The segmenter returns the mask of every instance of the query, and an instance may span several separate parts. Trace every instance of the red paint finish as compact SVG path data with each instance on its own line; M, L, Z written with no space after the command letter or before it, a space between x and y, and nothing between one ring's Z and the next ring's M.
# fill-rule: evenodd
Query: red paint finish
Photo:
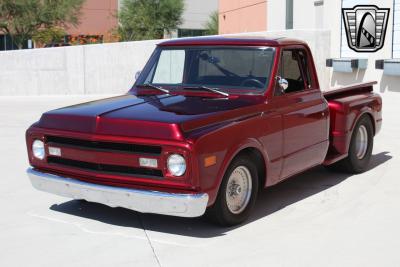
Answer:
M360 84L356 92L355 88L351 88L347 91L343 88L327 93L326 96L329 102L330 118L330 145L329 149L330 153L330 157L343 155L347 155L348 148L350 143L353 128L358 119L363 115L368 115L372 120L374 128L374 133L376 134L380 131L382 122L382 100L377 94L372 93L373 89L372 85L376 83L369 83L365 84ZM328 164L332 163L332 159L328 157L328 160L324 163Z
M277 96L275 79L271 79L263 94L244 94L240 91L235 91L227 99L208 92L176 91L168 95L149 89L139 89L135 87L126 95L91 102L55 110L43 114L40 120L29 128L26 135L29 160L32 167L52 173L64 175L89 182L117 186L171 192L197 193L204 192L209 194L209 206L215 201L222 178L232 159L244 149L251 149L258 152L262 157L266 176L264 186L270 186L314 166L321 164L330 164L346 156L354 126L358 119L365 114L371 117L376 134L380 129L382 120L382 102L380 97L372 92L373 83L361 84L322 94L319 85L311 53L307 45L300 41L285 39L267 39L259 37L209 37L203 38L179 39L168 41L158 46L192 46L196 45L213 46L271 46L277 48L271 78L279 74L280 54L283 49L303 49L306 53L310 76L310 86L305 90ZM139 157L158 159L158 170L162 175L157 177L150 175L128 175L122 172L112 172L93 170L83 167L51 163L47 158L40 160L33 158L31 149L32 143L35 139L45 140L47 154L50 144L46 141L49 136L64 137L95 142L118 143L161 147L161 154L130 153L57 144L61 149L63 159L102 165L139 168ZM166 162L169 155L175 153L183 155L188 163L186 173L181 177L174 177L168 173ZM210 156L216 156L216 164L204 168L204 159Z

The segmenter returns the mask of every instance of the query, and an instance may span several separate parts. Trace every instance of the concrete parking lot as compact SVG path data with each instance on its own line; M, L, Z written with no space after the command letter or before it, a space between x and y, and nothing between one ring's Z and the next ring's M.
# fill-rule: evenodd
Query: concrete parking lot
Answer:
M24 137L25 131L30 124L37 120L42 112L58 107L94 99L99 97L75 97L71 96L55 97L0 97L0 169L2 174L0 180L0 266L165 266L367 266L400 266L400 124L399 115L400 93L384 93L384 123L382 131L376 138L370 170L360 175L349 175L329 172L321 166L266 190L260 195L254 213L248 222L238 227L222 228L210 224L203 219L186 219L156 215L142 214L119 208L112 208L92 203L81 203L34 190L25 174L28 165Z

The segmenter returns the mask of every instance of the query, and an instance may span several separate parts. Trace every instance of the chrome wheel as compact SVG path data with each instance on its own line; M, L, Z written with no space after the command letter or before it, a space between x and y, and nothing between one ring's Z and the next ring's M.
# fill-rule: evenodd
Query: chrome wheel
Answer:
M234 169L229 178L227 183L226 198L227 206L230 212L234 214L239 214L245 209L248 204L250 200L252 189L252 179L251 174L247 167L243 166L239 166Z
M364 125L360 125L357 132L356 139L355 149L356 155L358 159L363 159L368 149L368 133L366 128Z

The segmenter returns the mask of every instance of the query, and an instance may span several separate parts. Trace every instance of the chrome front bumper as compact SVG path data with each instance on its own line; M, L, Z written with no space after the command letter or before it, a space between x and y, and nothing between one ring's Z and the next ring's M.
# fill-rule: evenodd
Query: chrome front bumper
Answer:
M43 191L70 198L77 199L83 199L92 202L97 202L112 207L121 207L145 213L151 213L184 217L197 217L203 215L206 209L208 201L208 194L179 194L159 192L108 186L89 183L66 177L63 177L42 172L29 168L27 173L33 186L38 190Z

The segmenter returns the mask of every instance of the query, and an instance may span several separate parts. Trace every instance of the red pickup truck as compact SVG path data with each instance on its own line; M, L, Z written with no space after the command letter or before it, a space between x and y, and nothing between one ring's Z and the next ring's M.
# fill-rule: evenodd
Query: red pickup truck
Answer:
M124 95L67 107L44 113L40 119L27 130L26 139L30 166L27 172L33 185L36 189L71 198L101 203L113 207L122 207L141 212L187 217L202 216L205 212L216 222L223 225L234 225L243 222L249 215L255 203L259 189L275 185L283 180L321 164L334 168L354 173L366 171L370 160L374 136L381 129L382 115L382 99L372 91L374 82L354 85L321 93L310 48L304 42L285 38L269 39L262 37L204 37L172 40L159 44L130 91Z

